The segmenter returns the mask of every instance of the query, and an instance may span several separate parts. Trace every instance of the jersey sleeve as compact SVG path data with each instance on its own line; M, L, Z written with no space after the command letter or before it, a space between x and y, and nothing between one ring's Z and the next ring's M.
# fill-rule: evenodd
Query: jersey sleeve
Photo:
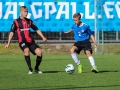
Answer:
M37 31L38 29L38 27L34 24L32 20L30 21L31 27L34 31Z
M17 27L14 21L13 24L12 24L10 32L16 33L15 32L16 29L17 31Z
M90 36L94 34L93 33L88 24L87 27L88 33Z

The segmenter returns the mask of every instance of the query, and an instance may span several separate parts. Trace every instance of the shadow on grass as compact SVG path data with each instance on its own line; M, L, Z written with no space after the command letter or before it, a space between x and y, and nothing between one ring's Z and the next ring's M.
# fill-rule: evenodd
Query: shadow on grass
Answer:
M103 73L114 72L120 72L117 70L110 70L112 71L108 70L102 70L104 71L99 71L99 73Z
M80 89L88 89L86 90L90 89L94 89L97 88L95 89L102 88L115 87L113 88L118 87L120 87L120 85L113 85L99 86L74 86L68 85L66 86L51 86L37 87L29 87L27 88L28 87L24 88L20 87L22 88L18 88L4 89L7 90L67 90ZM4 90L2 89L0 89L0 90Z
M49 62L54 61L67 61L72 59L44 59L44 62L48 61L46 62L51 61ZM18 60L14 59L12 60L0 60L0 62L20 62L25 60L23 59L19 59L21 60L16 59ZM32 60L32 59L31 58L31 60ZM34 61L34 60L33 59L33 61Z
M66 71L43 71L43 73L55 73L64 72Z

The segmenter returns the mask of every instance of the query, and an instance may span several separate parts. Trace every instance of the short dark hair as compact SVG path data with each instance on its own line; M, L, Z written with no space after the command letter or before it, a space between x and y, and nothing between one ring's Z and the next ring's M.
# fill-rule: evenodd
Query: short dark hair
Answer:
M73 16L73 18L77 18L77 16L80 20L81 18L81 14L79 13L75 13Z

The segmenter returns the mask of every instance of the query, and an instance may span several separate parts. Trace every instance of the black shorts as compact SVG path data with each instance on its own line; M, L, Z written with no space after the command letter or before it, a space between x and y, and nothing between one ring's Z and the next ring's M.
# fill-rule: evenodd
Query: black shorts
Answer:
M75 51L75 52L79 54L81 51L82 50L84 50L84 54L86 50L89 50L91 53L92 55L92 51L91 42L88 40L84 40L86 41L79 41L74 43L74 47L75 46L79 49Z
M23 43L19 43L19 45L23 52L25 48L29 48L30 52L35 55L36 55L35 51L37 48L41 48L34 42L29 43L27 42L21 42Z

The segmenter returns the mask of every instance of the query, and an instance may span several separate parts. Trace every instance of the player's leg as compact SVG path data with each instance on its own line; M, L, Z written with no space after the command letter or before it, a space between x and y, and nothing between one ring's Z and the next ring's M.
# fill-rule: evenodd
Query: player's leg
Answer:
M24 57L29 69L29 73L27 74L32 74L33 69L32 69L31 65L30 52L30 51L26 43L20 43L19 45L20 47L24 53Z
M33 70L31 66L31 65L30 52L29 48L25 48L24 51L24 56L29 69L29 73L27 74L32 74Z
M42 57L42 50L40 48L36 48L35 52L37 56L36 60L35 71L39 73L43 73L39 70L40 63L41 65Z
M92 72L98 73L97 67L95 63L95 61L91 54L89 50L86 50L86 54L90 62L90 63L93 68L92 69L91 68Z
M95 60L94 59L91 54L89 50L86 50L85 52L89 60L92 67L95 68L96 68Z
M80 44L76 42L74 45L73 47L72 45L72 49L71 47L70 51L72 58L74 61L78 66L78 73L82 73L82 69L83 69L82 65L80 64L80 60L78 60L78 58L76 54L77 52L79 54L82 49L79 47Z
M92 56L92 50L90 41L86 41L84 44L84 48L85 46L84 50L87 56L89 61L90 61L90 63L93 68L94 69L96 69L94 70L96 71L92 70L97 73L98 72L97 67L95 63L95 61L93 57Z
M30 51L35 55L37 55L35 68L35 72L42 74L40 73L42 73L39 69L40 63L41 65L42 57L42 51L39 46L35 43L32 43L30 46Z
M77 65L81 64L80 63L80 59L79 61L78 58L75 52L77 49L77 47L76 46L72 46L70 50L70 51L72 58Z

